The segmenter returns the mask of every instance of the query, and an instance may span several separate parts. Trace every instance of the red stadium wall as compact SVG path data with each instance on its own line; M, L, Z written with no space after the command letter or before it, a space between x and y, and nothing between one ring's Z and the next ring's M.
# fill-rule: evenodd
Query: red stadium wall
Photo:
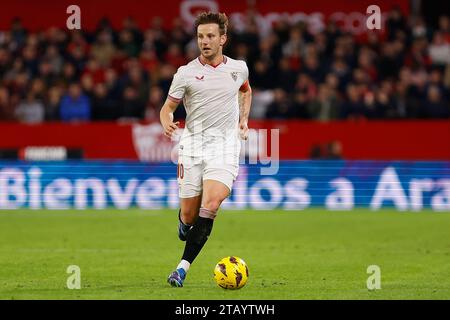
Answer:
M299 121L251 121L250 127L257 129L280 129L280 159L308 159L311 147L315 144L321 144L336 140L340 141L343 147L343 155L345 159L354 160L358 159L387 160L450 160L450 121L409 121L337 122L323 123ZM85 159L139 159L143 160L156 159L167 160L173 146L168 139L162 136L159 124L143 125L108 123L97 123L73 124L53 123L34 125L3 123L0 127L0 150L11 149L19 150L29 146L61 146L83 150Z
M125 1L113 0L79 0L75 2L70 0L53 1L49 0L34 1L30 0L8 0L0 2L0 30L8 30L13 17L20 17L24 26L32 30L46 29L51 26L65 28L67 16L66 9L69 5L76 4L81 8L81 27L85 30L93 30L102 17L107 16L116 28L121 28L123 19L128 16L132 16L141 28L147 28L152 18L156 16L162 17L166 27L170 27L174 18L179 17L185 22L187 27L192 26L192 19L198 11L210 10L214 11L219 10L227 13L231 18L233 24L237 25L247 10L251 9L248 1L202 0L165 0L163 4L157 1L129 0ZM281 16L293 19L307 19L312 26L319 27L325 23L328 18L333 17L339 24L356 33L366 32L365 21L367 7L375 3L371 0L351 0L339 1L327 0L303 1L287 1L257 0L253 8L261 15L259 20L274 21ZM395 5L398 5L405 14L409 13L409 0L379 0L375 2L385 14Z

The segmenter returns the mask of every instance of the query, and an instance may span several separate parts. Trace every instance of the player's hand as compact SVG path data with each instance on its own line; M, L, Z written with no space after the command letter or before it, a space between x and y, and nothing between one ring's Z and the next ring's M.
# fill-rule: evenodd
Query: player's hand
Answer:
M248 138L249 133L249 129L247 123L248 122L240 122L239 124L239 128L240 138L243 140L247 140Z
M164 135L169 138L171 138L174 132L178 129L179 121L175 122L170 122L166 124L163 124L164 131Z

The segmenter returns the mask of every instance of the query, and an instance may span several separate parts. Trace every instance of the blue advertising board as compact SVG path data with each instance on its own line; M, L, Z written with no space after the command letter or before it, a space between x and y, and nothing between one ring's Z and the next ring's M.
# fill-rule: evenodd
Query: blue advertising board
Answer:
M277 169L270 174L261 170L264 166L260 164L244 164L240 166L239 175L233 187L232 195L226 201L223 206L227 208L240 209L250 208L257 209L281 208L288 210L299 210L311 207L323 207L333 210L350 210L357 207L364 207L376 210L387 207L403 210L418 211L427 208L436 211L450 211L450 162L372 161L279 161ZM57 209L114 208L123 209L138 207L143 209L174 208L178 207L178 186L176 178L177 166L171 162L154 164L126 161L90 161L36 162L4 161L0 164L0 209L12 210L18 208L43 209Z

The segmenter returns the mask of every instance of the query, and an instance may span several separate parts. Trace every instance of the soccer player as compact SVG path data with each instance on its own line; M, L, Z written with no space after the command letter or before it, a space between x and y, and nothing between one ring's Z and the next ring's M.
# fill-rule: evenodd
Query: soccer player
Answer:
M240 139L247 140L249 131L247 123L251 104L251 90L248 79L248 69L245 62L232 59L223 54L223 47L227 40L228 19L224 13L202 13L196 17L195 26L200 57L179 68L174 76L167 98L160 112L160 119L166 136L171 138L180 123L174 121L173 113L182 100L187 114L185 126L179 145L179 153L177 174L180 202L178 235L181 240L186 242L181 261L175 270L168 277L169 284L175 287L182 287L189 268L208 239L221 203L229 196L238 173L240 146Z

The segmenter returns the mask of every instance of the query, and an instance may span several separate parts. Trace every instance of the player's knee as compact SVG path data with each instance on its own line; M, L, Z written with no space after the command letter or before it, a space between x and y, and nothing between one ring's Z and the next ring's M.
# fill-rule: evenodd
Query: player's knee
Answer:
M192 225L194 224L198 215L198 211L196 209L190 208L182 208L181 211L181 219L185 224Z

